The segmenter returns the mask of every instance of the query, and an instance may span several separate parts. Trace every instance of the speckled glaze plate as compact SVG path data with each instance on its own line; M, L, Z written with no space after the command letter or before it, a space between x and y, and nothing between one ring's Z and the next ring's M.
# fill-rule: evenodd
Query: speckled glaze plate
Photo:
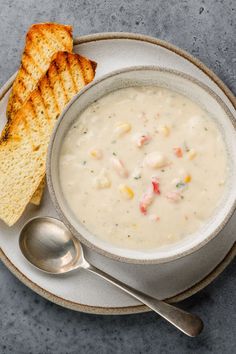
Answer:
M0 258L11 271L27 286L42 296L60 305L74 310L102 314L127 314L147 311L147 308L119 290L90 274L85 271L75 271L63 276L51 276L39 271L26 262L20 252L18 244L18 238L21 227L28 219L34 216L45 215L57 216L49 197L48 191L45 191L43 201L40 207L28 206L23 216L15 226L10 229L0 222ZM142 265L126 264L114 261L87 249L85 251L88 258L92 263L127 283L161 299L166 299L170 302L176 302L184 299L192 295L206 286L220 274L236 255L236 235L234 231L236 227L236 217L235 213L224 229L211 241L205 246L193 254L172 262L166 268L166 264L154 265ZM81 37L74 40L74 51L93 59L98 63L96 78L117 69L135 65L157 65L181 71L193 76L207 85L217 93L235 116L236 100L233 94L216 75L195 58L171 44L147 36L125 33L104 33ZM13 75L0 91L0 129L4 126L6 120L5 111L10 89L15 75ZM215 252L209 252L213 248Z

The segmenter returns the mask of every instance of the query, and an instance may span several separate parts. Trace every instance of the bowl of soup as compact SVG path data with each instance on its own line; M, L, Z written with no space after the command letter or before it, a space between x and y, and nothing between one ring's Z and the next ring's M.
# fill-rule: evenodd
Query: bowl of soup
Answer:
M65 224L76 237L87 246L104 255L123 262L140 263L159 263L171 261L196 251L217 236L234 211L236 200L236 134L234 118L220 98L209 88L186 74L159 67L147 66L129 68L114 72L95 81L80 92L67 107L56 126L49 149L47 163L47 176L50 194L57 211Z

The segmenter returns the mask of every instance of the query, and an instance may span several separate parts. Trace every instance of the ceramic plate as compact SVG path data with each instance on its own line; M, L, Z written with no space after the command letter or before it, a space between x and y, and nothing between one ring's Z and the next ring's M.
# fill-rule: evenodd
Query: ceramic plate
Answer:
M83 270L73 272L64 276L50 276L39 271L28 264L21 254L18 245L18 238L20 230L25 221L34 216L45 215L57 216L49 197L48 191L45 192L41 207L29 206L20 220L14 227L9 228L0 222L0 257L9 269L25 284L39 294L56 303L75 310L93 313L108 314L123 314L147 311L147 308L119 290ZM85 250L87 256L94 264L132 286L137 287L153 296L173 302L179 301L192 295L210 283L230 262L236 256L236 238L234 232L236 225L236 215L234 215L222 232L204 247L193 254L171 263L167 268L165 264L155 265L141 265L125 264L108 259L89 250ZM89 57L98 63L96 78L117 69L135 65L157 65L185 72L203 82L215 91L222 99L234 115L236 104L234 96L218 77L209 70L199 61L183 51L165 42L146 36L123 33L105 33L81 37L74 40L74 51ZM6 120L5 111L10 88L14 78L14 74L0 92L0 123L2 128ZM191 268L185 265L192 264ZM213 248L215 252L210 252Z

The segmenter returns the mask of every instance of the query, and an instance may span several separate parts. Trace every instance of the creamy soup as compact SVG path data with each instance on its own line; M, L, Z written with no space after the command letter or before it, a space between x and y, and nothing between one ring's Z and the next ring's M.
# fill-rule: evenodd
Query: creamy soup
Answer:
M227 161L225 147L222 137L213 119L198 105L186 97L170 90L156 87L130 87L113 92L95 102L84 111L70 129L63 142L59 163L61 185L65 199L76 217L92 233L99 238L121 247L136 249L151 249L177 242L186 236L198 230L213 213L223 194L227 171Z

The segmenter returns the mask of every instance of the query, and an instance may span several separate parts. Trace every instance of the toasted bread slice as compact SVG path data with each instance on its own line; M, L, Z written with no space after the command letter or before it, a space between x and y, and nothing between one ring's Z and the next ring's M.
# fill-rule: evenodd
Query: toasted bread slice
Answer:
M59 51L72 51L73 46L72 27L70 26L53 23L42 23L40 24L35 24L31 26L26 36L26 41L24 51L22 55L21 65L13 85L7 108L7 118L14 120L15 113L22 107L30 93L34 90L40 78L44 75L50 64L52 56ZM30 202L36 205L39 205L42 197L45 184L45 181L42 181L32 198Z
M20 217L39 185L45 175L46 163L46 154L51 134L55 123L59 115L72 97L83 87L88 83L94 79L96 64L88 59L84 58L79 55L66 52L58 52L52 61L49 68L46 73L40 80L37 86L21 109L17 112L13 122L8 123L2 135L0 143L0 219L10 226L14 224Z
M36 87L40 78L43 76L49 67L53 55L59 51L72 51L73 46L72 27L70 26L53 23L43 23L39 24L35 24L31 26L26 36L25 47L22 56L21 65L13 85L7 108L7 115L8 119L13 119L15 114L22 106L30 94Z

